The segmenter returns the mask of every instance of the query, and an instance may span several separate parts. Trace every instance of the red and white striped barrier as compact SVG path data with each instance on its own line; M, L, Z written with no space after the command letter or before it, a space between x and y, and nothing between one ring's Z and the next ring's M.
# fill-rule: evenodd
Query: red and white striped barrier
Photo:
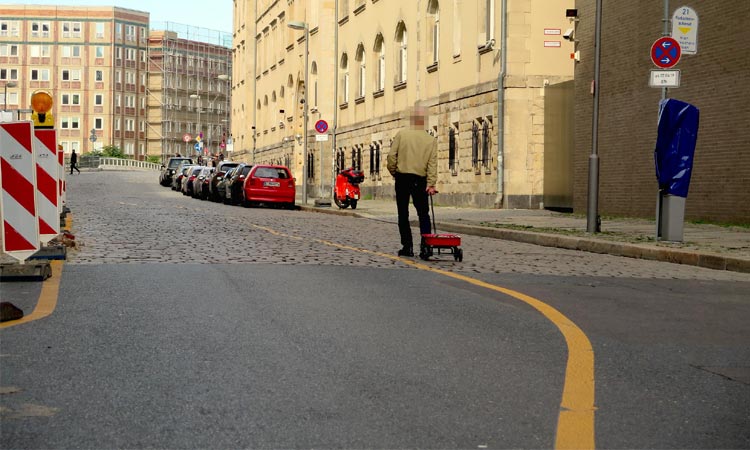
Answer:
M59 185L58 194L59 201L58 204L58 210L59 214L62 214L66 199L65 169L64 162L64 154L62 146L58 145L57 149L58 163L58 187Z
M35 198L36 184L36 162L32 144L34 135L33 125L31 121L25 122L10 122L0 123L0 183L2 190L0 197L0 218L2 222L2 251L22 262L39 250L39 228Z
M58 208L59 203L58 184L59 171L58 164L56 129L35 129L34 147L36 158L37 189L36 194L40 239L42 244L46 244L60 233L60 214Z

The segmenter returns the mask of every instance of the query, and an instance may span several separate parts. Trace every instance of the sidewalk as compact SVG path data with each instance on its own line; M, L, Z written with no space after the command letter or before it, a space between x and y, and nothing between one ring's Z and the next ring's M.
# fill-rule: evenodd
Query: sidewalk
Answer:
M680 243L655 241L655 220L623 218L602 218L602 233L592 234L586 232L587 220L585 216L541 210L521 210L460 208L435 205L436 224L439 232L450 232L523 242L539 245L684 264L714 269L750 273L750 228L684 223L684 241ZM325 213L347 215L396 223L397 217L395 200L361 200L356 210L340 210L335 204L330 207L315 207L312 202L305 206L301 206L303 210ZM412 206L409 216L415 226L416 213Z

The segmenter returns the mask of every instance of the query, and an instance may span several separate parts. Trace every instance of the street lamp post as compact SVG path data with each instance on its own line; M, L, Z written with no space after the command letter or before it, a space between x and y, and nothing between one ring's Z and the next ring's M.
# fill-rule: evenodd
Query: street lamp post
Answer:
M196 99L197 122L196 135L196 141L198 142L199 150L201 149L200 144L202 138L200 136L201 129L200 120L201 106L200 102L201 96L198 94L191 94L190 97L192 99Z
M7 91L8 87L13 88L17 86L17 83L13 82L14 81L10 81L5 83L4 88L4 111L7 111Z
M308 138L307 134L308 128L308 74L309 70L308 65L309 33L309 28L307 22L290 21L287 26L296 30L303 30L304 32L305 45L304 56L304 65L305 71L304 82L305 90L303 102L303 162L302 203L306 205L307 203L307 178Z

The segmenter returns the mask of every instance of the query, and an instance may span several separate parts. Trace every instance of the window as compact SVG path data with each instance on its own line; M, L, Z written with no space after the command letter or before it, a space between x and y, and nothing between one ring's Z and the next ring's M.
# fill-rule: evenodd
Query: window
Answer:
M439 57L439 44L440 30L439 7L438 0L431 0L428 4L428 23L430 27L429 35L430 39L431 64L437 64Z
M70 121L70 128L73 129L79 129L79 118L77 117L73 117Z
M2 68L4 69L0 69L0 80L18 80L18 69L6 69Z
M126 60L131 61L135 61L136 50L131 48L127 48L126 51Z
M117 93L115 97L115 106L117 107L121 107L121 94Z
M480 13L479 17L484 20L480 20L480 26L478 40L478 45L483 48L494 36L494 0L478 0L480 7Z
M103 70L96 70L95 73L95 81L101 82L102 80L103 82Z
M98 58L103 58L104 56L104 46L96 46L95 49L95 57Z
M29 55L32 57L50 57L50 45L29 45Z
M63 81L80 81L81 79L81 71L77 69L63 69L61 75L62 82Z
M7 104L10 105L18 105L18 93L16 92L8 92L7 95ZM5 94L5 90L1 91L0 92L0 103L4 104L6 103Z
M32 69L31 72L31 80L36 81L49 81L50 79L50 74L49 69Z
M377 92L383 92L385 85L385 54L384 43L382 34L378 34L376 38L374 50L377 56L377 73L376 71Z
M395 39L397 44L397 71L396 78L397 84L407 83L407 43L408 39L407 32L404 22L400 22L397 27Z
M94 104L97 106L102 106L103 104L103 94L95 94L94 100Z
M116 39L122 39L123 29L123 25L122 23L117 23L115 26Z
M105 24L102 22L98 22L95 24L95 28L96 38L100 38L98 39L104 38L104 34Z
M19 48L17 44L7 44L5 45L0 45L0 56L18 56L18 52Z
M121 60L122 58L122 47L116 47L115 52L115 56L117 60Z
M81 47L79 46L62 46L62 56L65 57L80 57L80 53Z
M46 21L47 22L31 21L31 37L50 37L50 22Z
M448 163L450 172L454 176L458 174L458 123L454 123L452 127L449 128L449 142Z
M357 97L362 98L365 96L366 80L365 53L363 44L360 43L357 49L355 58L358 63L358 76Z
M135 122L134 119L126 119L125 123L126 127L126 131L133 131L135 130L134 125Z
M97 130L102 130L103 128L103 118L99 117L98 117L94 119L94 128Z
M116 131L120 131L121 127L121 120L120 118L116 118L115 121L115 129Z
M343 53L341 60L341 68L342 76L341 85L342 103L344 104L348 103L349 99L349 80L348 61L348 57L346 53Z
M460 56L461 52L461 3L460 5L461 0L453 0L453 21L452 25L453 31L453 56L456 57Z

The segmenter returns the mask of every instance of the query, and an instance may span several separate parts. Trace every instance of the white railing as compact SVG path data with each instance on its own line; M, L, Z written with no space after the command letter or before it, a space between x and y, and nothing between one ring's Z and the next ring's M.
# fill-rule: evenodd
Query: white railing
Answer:
M110 157L100 157L98 168L104 170L111 170L113 169L118 170L122 169L137 170L153 170L158 171L161 169L161 165L157 163Z

